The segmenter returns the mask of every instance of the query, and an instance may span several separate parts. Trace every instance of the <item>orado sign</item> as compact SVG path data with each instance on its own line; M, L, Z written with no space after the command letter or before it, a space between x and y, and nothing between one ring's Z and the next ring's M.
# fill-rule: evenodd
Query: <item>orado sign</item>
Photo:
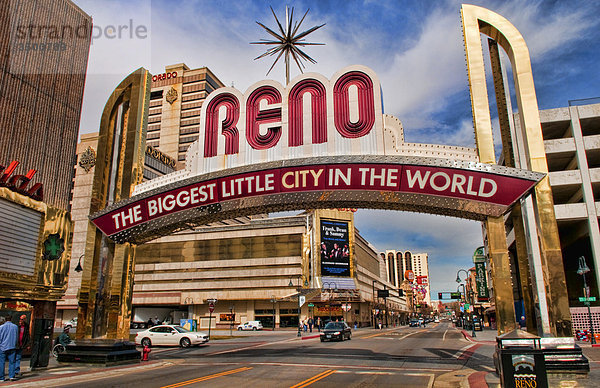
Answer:
M281 210L316 208L360 207L419 211L482 220L487 216L500 216L541 178L541 174L493 165L477 163L474 150L457 147L440 146L450 158L433 158L432 146L403 143L403 129L398 120L383 114L381 106L381 89L376 75L369 68L354 66L337 73L330 81L317 74L308 74L298 78L285 87L274 81L265 81L255 84L244 94L232 88L218 89L208 96L202 107L200 138L187 150L186 169L138 185L133 197L109 207L91 217L98 228L118 242L143 242L180 229L237 216Z

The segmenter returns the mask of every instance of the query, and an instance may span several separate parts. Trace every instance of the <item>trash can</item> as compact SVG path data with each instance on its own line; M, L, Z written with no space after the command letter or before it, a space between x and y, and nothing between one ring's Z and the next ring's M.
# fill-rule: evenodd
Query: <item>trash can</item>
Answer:
M34 321L34 326L32 342L32 353L30 363L30 368L43 367L47 367L49 362L49 358L52 345L53 328L54 322L52 319L46 319L36 318Z
M494 360L496 370L500 377L502 387L509 388L548 388L547 374L544 355L540 345L540 337L518 329L496 338L497 344Z

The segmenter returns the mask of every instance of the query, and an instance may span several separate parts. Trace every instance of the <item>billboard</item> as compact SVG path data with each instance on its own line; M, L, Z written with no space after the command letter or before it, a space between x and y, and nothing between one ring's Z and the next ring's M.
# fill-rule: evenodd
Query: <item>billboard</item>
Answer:
M320 249L321 255L321 276L331 276L350 277L350 260L349 237L349 222L326 220L321 220L320 224L321 240L321 245Z

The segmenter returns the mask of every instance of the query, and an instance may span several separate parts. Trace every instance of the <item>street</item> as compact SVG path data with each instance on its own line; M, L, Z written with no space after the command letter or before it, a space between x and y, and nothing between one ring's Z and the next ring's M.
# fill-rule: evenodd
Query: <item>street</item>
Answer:
M146 368L141 372L100 374L92 381L86 380L86 387L109 387L142 386L146 387L225 386L313 387L339 385L346 387L379 386L427 387L444 383L448 386L459 386L476 372L493 372L492 352L493 346L472 343L464 339L461 332L447 323L441 323L422 328L397 327L380 330L370 329L354 330L352 339L344 342L322 342L317 338L311 338L319 333L304 333L305 339L297 338L295 331L265 331L231 339L211 341L209 345L193 348L153 348L150 359L165 361L154 368ZM52 381L58 385L68 387L81 387L81 376Z

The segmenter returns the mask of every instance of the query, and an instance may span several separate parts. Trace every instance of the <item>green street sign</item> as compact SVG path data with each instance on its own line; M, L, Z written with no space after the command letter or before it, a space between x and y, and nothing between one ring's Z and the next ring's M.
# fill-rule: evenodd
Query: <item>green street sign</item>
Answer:
M309 303L308 306L309 307L314 307L314 304L313 303Z
M596 297L589 297L587 298L583 297L579 297L579 301L582 302L594 302L596 301Z

